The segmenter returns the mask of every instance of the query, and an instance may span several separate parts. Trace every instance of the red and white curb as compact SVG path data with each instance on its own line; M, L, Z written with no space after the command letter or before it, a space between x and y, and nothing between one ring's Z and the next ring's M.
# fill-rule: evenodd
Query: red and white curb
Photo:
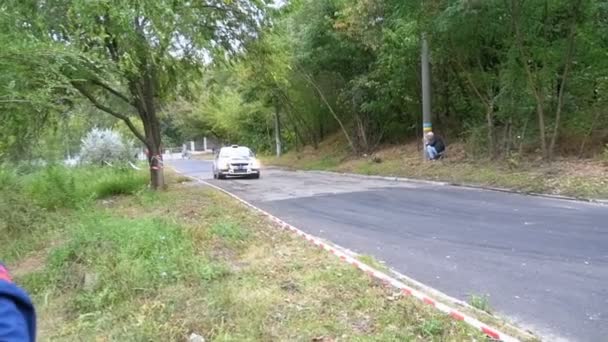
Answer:
M222 188L195 177L188 176L188 177L222 192L235 199L246 206L266 217L283 229L299 236L314 245L329 252L337 257L342 261L356 267L365 273L381 282L387 286L391 286L400 290L402 294L413 297L449 316L457 321L461 321L479 330L491 338L498 341L509 342L519 341L519 340L483 323L476 319L431 298L425 294L386 274L377 270L354 258L331 245L316 237L306 233L269 213L257 207L236 195Z

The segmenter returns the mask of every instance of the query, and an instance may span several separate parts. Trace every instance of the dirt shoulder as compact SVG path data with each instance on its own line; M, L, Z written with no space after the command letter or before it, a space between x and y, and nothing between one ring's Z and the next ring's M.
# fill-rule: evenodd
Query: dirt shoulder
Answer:
M320 170L371 175L387 176L439 181L465 185L495 187L524 192L566 196L584 199L608 199L608 162L599 160L559 159L549 164L536 160L510 159L505 161L485 160L472 160L466 157L463 147L459 144L449 145L447 159L431 162L423 161L417 144L384 147L375 153L358 157L349 156L338 141L328 141L317 149L307 148L300 152L291 152L280 158L272 157L264 158L265 164L305 170Z

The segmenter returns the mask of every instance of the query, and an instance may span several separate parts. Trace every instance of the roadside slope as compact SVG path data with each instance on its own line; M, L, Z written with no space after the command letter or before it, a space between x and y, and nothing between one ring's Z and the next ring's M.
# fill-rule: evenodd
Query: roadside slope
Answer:
M608 199L608 161L593 160L562 159L549 164L533 161L513 158L507 161L481 160L468 159L461 144L453 144L448 147L448 154L445 160L434 162L422 162L418 146L414 143L404 145L383 147L371 155L356 157L349 155L345 146L339 137L334 136L321 144L318 150L307 147L299 152L292 151L280 158L272 157L264 157L264 164L304 170L317 170L419 179L440 181L458 184L506 188L522 192L541 193L589 199Z

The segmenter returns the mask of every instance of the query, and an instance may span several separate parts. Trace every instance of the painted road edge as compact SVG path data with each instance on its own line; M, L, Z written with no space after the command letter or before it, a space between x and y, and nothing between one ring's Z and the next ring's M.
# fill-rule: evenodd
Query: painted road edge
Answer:
M520 341L520 340L486 324L447 305L437 301L431 298L422 292L411 287L393 277L381 272L351 256L337 248L327 243L321 239L305 232L269 213L263 210L234 194L220 187L196 177L186 175L175 169L175 171L189 178L197 181L221 192L235 199L247 207L265 216L284 230L292 233L304 239L314 245L334 255L342 261L355 267L371 277L381 282L386 286L391 286L399 290L404 295L413 297L449 316L455 320L463 322L477 329L489 337L497 341L510 342Z

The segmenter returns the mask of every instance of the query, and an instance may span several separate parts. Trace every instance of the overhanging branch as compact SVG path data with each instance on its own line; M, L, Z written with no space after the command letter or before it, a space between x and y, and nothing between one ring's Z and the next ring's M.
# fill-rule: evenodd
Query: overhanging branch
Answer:
M121 114L102 104L90 93L85 89L82 85L75 81L71 81L71 83L74 87L77 90L93 104L97 108L123 121L137 138L147 146L148 144L144 135L136 128L131 120L125 115Z
M133 102L129 100L129 98L125 95L101 81L97 79L94 79L90 82L94 84L101 87L109 92L122 100L126 103L132 106L134 106Z

